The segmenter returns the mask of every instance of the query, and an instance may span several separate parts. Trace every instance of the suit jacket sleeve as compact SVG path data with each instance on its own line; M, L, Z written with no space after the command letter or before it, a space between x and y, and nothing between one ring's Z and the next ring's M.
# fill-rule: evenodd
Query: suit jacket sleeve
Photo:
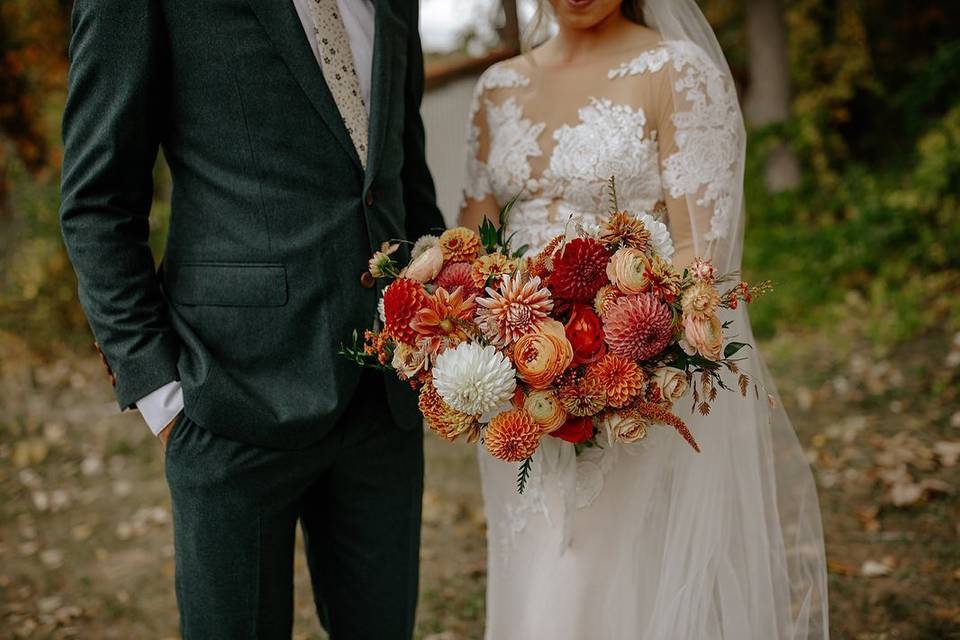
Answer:
M423 56L418 28L418 2L408 2L412 7L408 28L407 74L405 92L405 105L406 121L404 131L404 163L402 174L407 237L412 241L427 233L434 233L445 228L444 218L437 206L434 183L426 162L425 153L425 134L420 110L424 89L424 71Z
M163 385L179 378L176 367L181 343L173 331L148 242L149 228L148 218L153 194L152 174L165 118L169 113L167 52L162 18L156 0L76 0L73 13L68 96L63 122L64 152L60 218L64 241L78 277L79 299L106 360L116 377L116 391L121 407L126 408Z

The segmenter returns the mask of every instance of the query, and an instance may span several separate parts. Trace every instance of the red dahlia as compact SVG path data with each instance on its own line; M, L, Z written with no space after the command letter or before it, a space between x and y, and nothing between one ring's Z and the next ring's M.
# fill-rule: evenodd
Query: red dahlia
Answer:
M604 246L597 240L590 238L576 238L567 244L554 258L554 270L551 276L549 285L555 297L571 302L580 303L592 303L596 294L601 287L609 283L606 273L606 268L610 255Z
M410 326L411 322L424 303L425 295L422 284L407 278L398 278L388 286L383 297L386 332L395 339L413 345L419 336L417 332Z

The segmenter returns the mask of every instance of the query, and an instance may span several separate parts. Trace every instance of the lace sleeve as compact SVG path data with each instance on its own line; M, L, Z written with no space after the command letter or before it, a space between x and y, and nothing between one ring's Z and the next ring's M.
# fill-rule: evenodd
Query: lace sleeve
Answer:
M688 43L670 43L670 61L661 77L661 106L658 128L661 171L668 211L668 222L676 249L674 260L679 265L689 264L695 257L712 258L717 267L724 270L738 259L734 254L740 246L737 221L741 216L745 133L735 87L698 46Z
M459 220L461 225L471 228L476 228L488 213L496 208L486 162L489 151L489 130L487 124L486 109L484 108L487 78L490 72L488 69L479 79L474 89L469 116L467 121L466 152L466 168Z

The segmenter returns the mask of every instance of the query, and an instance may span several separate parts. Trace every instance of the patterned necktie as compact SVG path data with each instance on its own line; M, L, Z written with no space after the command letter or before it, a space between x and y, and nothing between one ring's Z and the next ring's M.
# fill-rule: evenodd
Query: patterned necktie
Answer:
M361 164L366 169L368 136L368 114L366 105L362 96L347 33L336 0L311 0L310 4L321 61L321 65L324 77L333 97L360 158Z

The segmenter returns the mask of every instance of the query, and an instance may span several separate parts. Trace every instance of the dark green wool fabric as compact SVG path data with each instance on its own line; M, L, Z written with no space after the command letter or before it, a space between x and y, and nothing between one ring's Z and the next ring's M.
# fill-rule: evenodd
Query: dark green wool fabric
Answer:
M424 134L419 109L424 83L415 0L377 0L368 168L365 173L290 0L76 0L74 11L68 100L65 112L61 221L66 244L80 281L80 298L96 338L116 376L118 401L124 408L173 379L182 380L188 415L203 427L226 437L269 447L294 449L313 443L334 425L355 387L361 371L335 353L355 328L369 326L375 316L376 292L359 284L369 256L385 239L414 238L443 227L424 153ZM173 176L170 232L161 271L156 273L147 242L154 161L161 146ZM420 426L414 393L393 379L387 383L391 406L400 425Z

